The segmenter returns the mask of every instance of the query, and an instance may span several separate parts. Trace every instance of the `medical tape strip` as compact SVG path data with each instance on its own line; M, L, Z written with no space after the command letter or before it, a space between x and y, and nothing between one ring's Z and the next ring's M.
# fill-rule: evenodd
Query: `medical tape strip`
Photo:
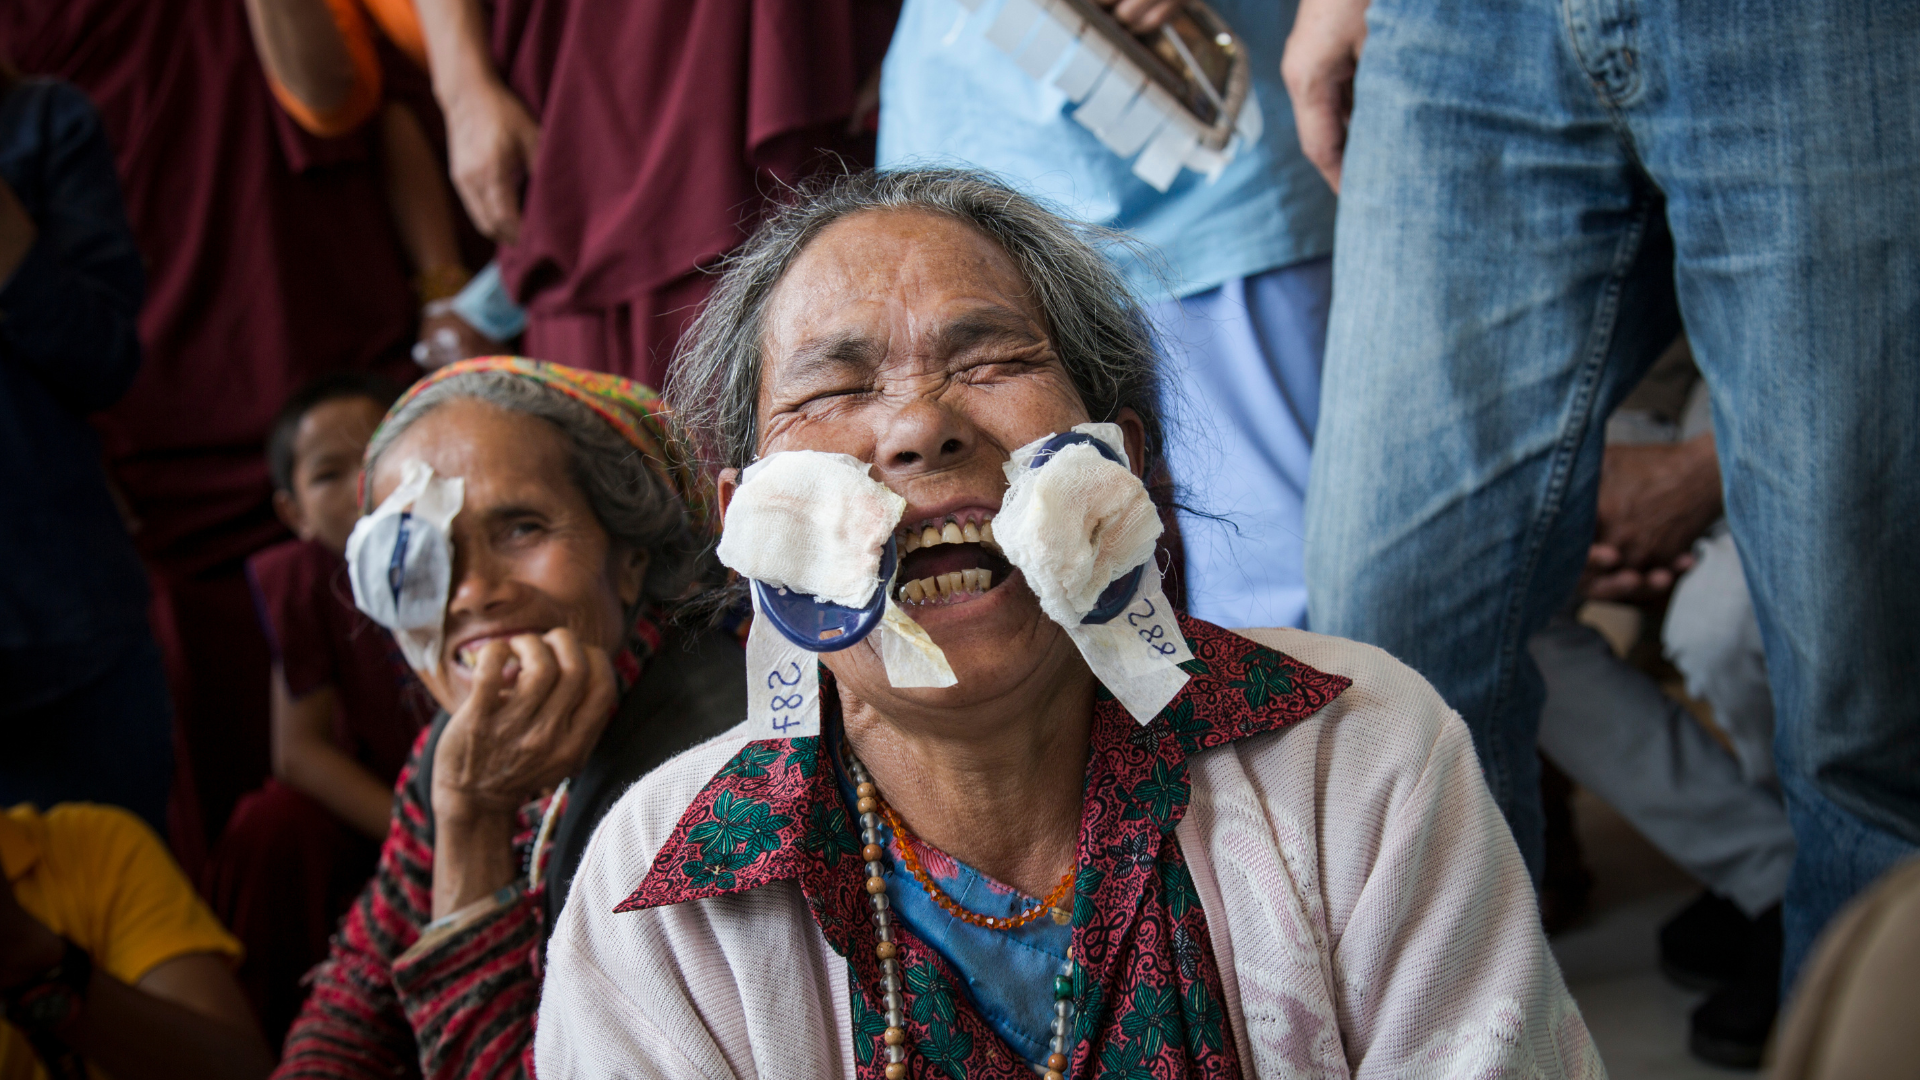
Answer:
M755 616L749 632L746 651L749 731L757 738L794 738L820 734L820 683L816 655L792 643L762 616L757 594L754 598Z
M1140 724L1147 725L1185 685L1191 676L1177 665L1194 658L1164 593L1158 566L1149 565L1132 602L1116 619L1101 625L1080 624L1064 628L1096 676Z
M921 626L907 614L891 596L892 586L890 582L884 586L889 592L882 623L877 630L880 651L890 684L897 688L943 688L956 685L958 681L942 651Z
M464 501L464 479L457 477L437 477L428 464L414 459L403 464L401 483L373 512L357 521L345 549L355 606L375 622L391 631L409 665L418 670L437 672L443 640L444 617L451 584L452 552L450 525Z
M1144 85L1140 94L1121 116L1117 118L1101 137L1119 157L1128 158L1140 151L1150 138L1158 132L1180 108L1169 95L1156 84L1150 81Z
M1015 56L1041 13L1037 5L1031 0L1006 0L1001 9L989 25L986 32L986 39L1002 51Z
M1171 119L1146 146L1131 169L1135 175L1161 193L1168 191L1194 148L1198 146L1199 137L1191 123Z
M1147 571L1125 609L1111 621L1097 626L1079 622L1061 624L1094 673L1140 724L1148 724L1172 699L1191 677L1177 665L1194 658L1164 593L1158 568L1149 557ZM1048 467L1032 470L1030 464L1051 434L1016 450L1006 468L1011 483L1029 483ZM994 523L1005 548L1007 535L1026 531L1018 519L1022 504L1033 505L1031 500L1017 500L1009 495ZM1100 440L1127 460L1123 437L1117 424L1078 424L1073 430ZM1091 537L1066 537L1053 530L1034 530L1036 536L1048 543L1091 543ZM1011 548L1006 552L1037 593L1048 586L1033 579L1039 568L1020 565ZM1141 484L1139 498L1149 498Z

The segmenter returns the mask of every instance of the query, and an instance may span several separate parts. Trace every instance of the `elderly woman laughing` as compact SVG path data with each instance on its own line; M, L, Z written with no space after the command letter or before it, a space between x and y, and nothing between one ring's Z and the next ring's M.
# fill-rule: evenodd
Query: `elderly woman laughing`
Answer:
M666 451L661 409L650 390L620 378L514 357L493 357L454 364L423 380L395 405L369 445L363 477L366 508L347 550L356 602L389 629L444 711L420 736L397 785L393 820L375 872L310 978L312 992L288 1038L277 1077L505 1077L526 1075L540 981L535 955L598 819L631 782L676 752L727 729L742 709L740 648L725 634L678 629L662 617L702 573L704 487Z
M670 397L722 471L729 541L758 470L797 450L849 457L886 489L896 527L879 572L898 615L856 646L820 654L819 734L785 739L755 721L673 760L631 788L596 830L552 940L535 1047L542 1077L899 1077L1598 1076L1602 1068L1543 940L1526 871L1481 779L1464 726L1418 675L1372 648L1292 630L1228 630L1180 618L1181 663L1139 683L1117 676L1083 623L1061 614L1058 584L1014 543L1014 502L1038 441L1090 430L1138 477L1152 461L1159 435L1154 358L1138 308L1081 233L988 178L921 170L854 177L801 201L764 225L729 271L699 322ZM903 679L885 635L923 632L952 677ZM1026 537L1098 544L1110 517L1086 533L1067 512ZM1135 597L1158 596L1151 562ZM1140 685L1167 686L1143 709ZM1116 564L1094 586L1127 580Z

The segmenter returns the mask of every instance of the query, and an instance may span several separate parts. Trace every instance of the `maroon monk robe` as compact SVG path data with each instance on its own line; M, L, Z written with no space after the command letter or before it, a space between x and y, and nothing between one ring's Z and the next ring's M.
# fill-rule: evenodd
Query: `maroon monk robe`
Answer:
M821 150L839 153L855 168L871 163L872 137L845 135L859 85L883 57L899 4L885 0L689 0L679 3L634 3L629 0L496 0L492 46L503 77L541 124L541 143L526 193L521 238L499 254L507 285L530 311L525 351L540 358L620 373L658 387L672 349L713 283L704 269L746 238L779 188L831 163Z
M241 798L202 875L212 909L246 946L238 976L271 1043L279 1046L307 994L300 978L327 955L329 937L374 870L380 847L304 792L270 779L261 789ZM334 744L390 787L395 782L420 730L439 709L422 684L411 674L391 636L354 607L345 560L317 542L293 540L258 553L246 562L259 618L292 697L297 700L330 686L337 700L332 733Z
M154 580L156 622L175 692L182 775L194 777L193 789L175 791L173 839L190 870L242 792L258 786L267 772L267 648L255 621L241 563L246 555L285 534L269 510L270 489L260 448L273 413L293 389L325 371L379 367L402 378L415 308L367 139L318 140L303 133L274 105L252 44L242 0L8 0L0 5L0 48L26 72L56 75L82 87L100 109L115 148L127 210L148 267L148 297L139 323L146 359L132 390L100 422L112 473L144 526L138 538Z

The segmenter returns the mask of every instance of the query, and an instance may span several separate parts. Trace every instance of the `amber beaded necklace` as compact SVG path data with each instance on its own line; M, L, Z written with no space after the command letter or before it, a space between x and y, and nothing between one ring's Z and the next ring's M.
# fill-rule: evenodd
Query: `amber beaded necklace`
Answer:
M915 880L936 904L950 915L971 925L996 930L1010 930L1026 926L1051 911L1056 922L1064 926L1072 917L1061 905L1073 885L1075 872L1070 868L1050 893L1033 907L1012 917L989 917L969 910L950 898L933 878L924 869L914 847L915 841L903 823L887 804L875 796L875 802L898 840L903 864Z

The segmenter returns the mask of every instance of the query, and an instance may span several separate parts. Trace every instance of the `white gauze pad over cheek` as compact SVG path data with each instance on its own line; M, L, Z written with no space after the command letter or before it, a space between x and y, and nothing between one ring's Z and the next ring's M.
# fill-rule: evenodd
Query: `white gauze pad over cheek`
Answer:
M995 537L1009 561L1019 568L1047 614L1062 626L1074 626L1095 606L1102 591L1115 580L1150 559L1163 527L1144 485L1127 467L1109 460L1088 444L1071 444L1059 450L1038 469L1028 467L1042 439L1016 452L1005 468L1010 483L1001 510L992 523ZM1126 456L1116 425L1086 424L1073 429L1096 437Z
M906 500L869 476L867 465L850 455L813 451L784 451L771 454L746 468L726 512L723 533L717 552L721 562L743 576L849 607L864 607L882 585L878 577L882 550L906 509Z
M1190 679L1178 665L1193 658L1151 560L1162 526L1144 485L1123 465L1107 459L1093 446L1078 442L1061 448L1037 468L1030 467L1050 435L1016 450L1004 468L1011 483L993 527L996 540L1039 598L1043 611L1064 629L1096 676L1140 724L1148 724ZM1109 585L1142 565L1146 570L1123 612L1103 624L1082 622ZM1127 460L1121 430L1113 424L1082 424L1072 430L1099 440Z
M464 502L464 479L459 477L438 477L425 462L414 460L404 463L401 483L372 513L356 522L345 551L355 605L375 622L391 630L408 663L417 670L438 671L445 614L451 583L452 549L449 526Z

